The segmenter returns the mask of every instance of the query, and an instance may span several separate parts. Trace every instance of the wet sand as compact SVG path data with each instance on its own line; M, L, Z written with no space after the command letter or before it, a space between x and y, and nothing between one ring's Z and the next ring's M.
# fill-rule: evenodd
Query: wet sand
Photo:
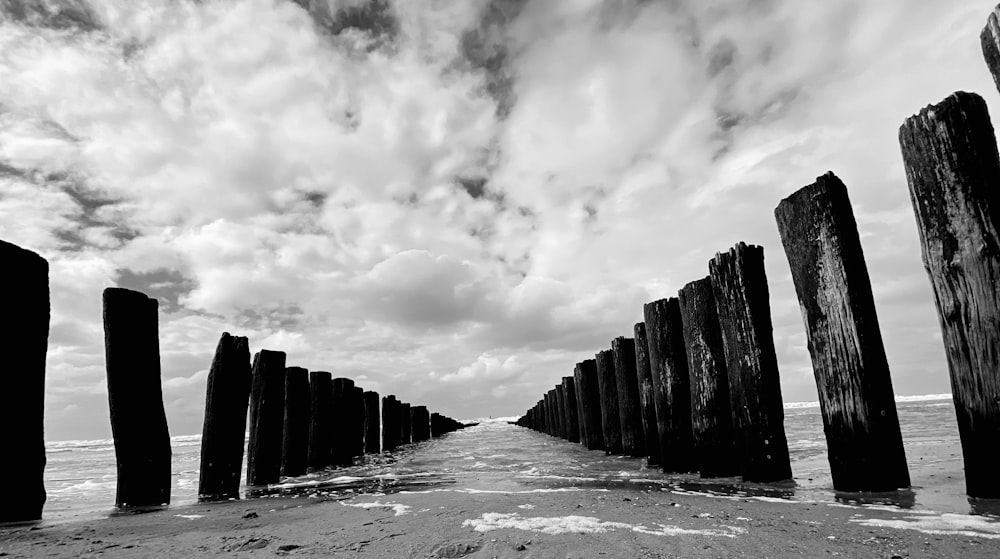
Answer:
M344 499L284 496L188 506L94 520L0 528L0 557L204 557L220 555L238 557L311 556L390 557L769 557L1000 557L1000 523L993 519L882 507L861 507L825 502L797 502L763 498L716 498L672 492L651 487L599 489L541 489L513 492L491 492L454 488L387 494L363 494Z

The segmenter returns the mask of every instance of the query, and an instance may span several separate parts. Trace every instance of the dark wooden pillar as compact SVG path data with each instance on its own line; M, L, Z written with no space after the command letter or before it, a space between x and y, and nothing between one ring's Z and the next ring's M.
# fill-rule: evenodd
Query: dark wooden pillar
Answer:
M545 433L552 436L554 433L553 418L551 396L551 390L543 395L544 406L545 410L545 420L546 426Z
M431 425L432 437L437 438L443 436L446 432L444 424L444 418L438 413L435 412L431 414Z
M401 444L406 445L412 442L411 406L411 405L405 402L400 405Z
M634 339L636 370L638 383L644 441L647 453L647 465L661 465L661 459L660 438L657 420L655 402L655 394L648 352L648 342L645 324L641 322L634 325Z
M291 477L300 476L306 473L308 462L308 452L310 417L309 418L311 396L309 386L309 371L300 367L286 367L285 376L284 423L282 445L281 475Z
M243 463L247 417L251 381L250 352L247 338L232 336L228 332L221 334L208 376L200 460L199 485L199 495L210 497L238 497L240 482Z
M683 286L679 294L679 303L682 317L684 342L686 346L690 379L692 424L697 468L703 478L737 476L742 472L741 457L736 451L728 378L721 332L710 278L706 277Z
M280 474L283 440L284 411L285 367L286 353L261 349L254 357L252 377L250 408L250 437L248 445L247 474L247 486L259 486L277 483L280 478Z
M162 396L158 338L157 301L140 292L119 288L107 288L103 294L103 315L110 414L116 452L118 477L116 503L118 507L161 505L170 501L171 459L170 443Z
M646 456L638 380L636 369L635 342L632 338L619 337L613 340L612 349L614 360L616 381L619 400L619 418L621 426L622 440L622 450L625 455L636 457Z
M414 443L425 441L430 439L430 420L428 411L426 406L412 406L411 411L412 439Z
M690 472L696 469L694 461L694 446L691 424L690 391L686 352L684 343L678 298L668 298L644 304L644 318L647 334L647 345L654 391L654 404L656 409L658 432L660 436L661 463L665 472Z
M988 68L999 91L1000 89L1000 23L998 23L998 15L1000 15L1000 5L993 10L988 17L987 23L981 33L981 45L984 57Z
M738 445L743 457L743 478L747 481L769 482L790 479L791 471L783 421L783 410L769 305L769 298L762 247L741 243L728 252L718 254L710 261L709 268L722 333L730 384L730 394Z
M349 411L353 434L350 439L354 442L351 446L352 452L352 456L359 457L365 454L366 443L365 438L366 437L364 392L363 388L355 386L349 393L349 399L350 407Z
M774 211L802 312L823 418L834 489L842 491L890 491L910 484L888 364L882 340L868 273L853 212L845 185L833 173L827 173L782 201Z
M571 442L580 443L580 427L578 417L578 403L576 398L575 381L572 376L562 377L562 389L565 401L567 414L566 418L567 428L567 439Z
M603 422L596 360L586 360L575 365L574 378L577 391L577 397L581 404L582 416L582 422L584 426L584 444L590 450L604 450Z
M46 461L44 441L44 403L46 358L50 317L48 262L36 253L0 240L0 261L4 269L0 276L0 291L3 295L4 320L0 321L0 351L3 355L3 363L0 367L3 386L0 392L0 436L3 452L0 461L0 479L7 480L9 486L0 502L0 523L35 520L40 519L46 498L43 476Z
M614 364L613 351L605 350L596 353L596 361L600 399L604 447L606 454L622 454L622 440L617 383Z
M355 434L353 425L351 397L354 389L354 381L347 378L334 378L333 383L333 428L332 465L341 467L352 465L355 445Z
M382 447L383 451L391 452L398 446L399 430L400 430L398 418L398 402L393 394L382 398Z
M381 452L381 418L379 393L371 391L367 391L363 393L365 412L365 451L369 454L377 454Z
M555 386L555 393L557 409L557 419L559 423L559 429L558 436L564 439L568 439L568 433L567 416L568 414L563 385L561 384Z
M924 265L933 289L945 346L964 457L967 492L972 497L1000 498L1000 454L997 450L1000 435L1000 260L1000 168L994 132L985 101L975 94L958 92L936 105L927 107L902 125L899 134L911 199L916 215Z
M332 464L333 424L333 399L332 376L330 372L312 371L310 375L310 418L308 464L309 470L320 470Z

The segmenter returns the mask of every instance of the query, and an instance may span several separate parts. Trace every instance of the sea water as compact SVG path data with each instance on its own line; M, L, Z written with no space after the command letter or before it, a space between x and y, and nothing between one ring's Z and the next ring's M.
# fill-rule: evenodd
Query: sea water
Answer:
M479 425L422 443L405 446L392 453L366 456L351 467L325 470L296 478L287 478L263 491L242 492L243 499L262 495L321 496L327 498L352 497L359 494L447 490L470 492L552 492L607 488L629 488L699 494L707 498L743 498L790 503L817 502L862 507L883 506L948 514L1000 515L1000 501L966 499L961 454L954 408L949 395L899 398L897 406L913 488L907 490L881 494L840 493L833 491L820 412L818 403L794 403L785 405L785 423L794 479L780 484L745 484L736 479L701 480L695 475L669 475L639 459L614 456L507 423L508 418L481 421ZM49 442L47 448L45 520L58 522L109 515L113 512L116 481L114 448L111 440ZM200 435L172 437L172 477L171 508L196 503L199 468Z

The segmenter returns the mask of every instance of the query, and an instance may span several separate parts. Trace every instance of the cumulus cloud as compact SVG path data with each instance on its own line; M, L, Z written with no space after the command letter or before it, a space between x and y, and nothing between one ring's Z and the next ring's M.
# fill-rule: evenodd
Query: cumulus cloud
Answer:
M288 351L289 363L364 380L364 386L458 416L516 414L617 335L630 335L644 304L707 274L707 259L740 239L764 245L785 400L816 398L801 320L772 214L779 199L831 169L848 183L865 249L898 393L945 392L948 385L930 291L923 271L895 134L904 117L960 88L992 96L994 89L978 51L978 32L991 5L896 0L807 6L793 0L701 2L478 0L464 2L363 0L2 0L0 4L0 237L37 251L50 260L53 304L48 377L49 437L106 436L104 381L100 291L111 284L140 289L158 298L165 399L173 434L194 433L200 426L206 369L221 331L250 336L251 346Z

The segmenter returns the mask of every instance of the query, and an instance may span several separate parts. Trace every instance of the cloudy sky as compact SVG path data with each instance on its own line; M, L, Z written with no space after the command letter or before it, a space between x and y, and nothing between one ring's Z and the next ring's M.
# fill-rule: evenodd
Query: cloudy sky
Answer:
M360 385L461 418L521 413L562 376L641 320L643 302L674 295L687 282L705 276L709 258L740 240L764 245L784 400L816 399L800 313L772 212L780 199L830 169L844 179L854 203L897 395L949 392L947 373L929 283L924 273L896 135L904 118L958 89L978 92L997 110L999 98L981 56L978 37L993 2L932 0L722 0L396 0L0 0L0 238L38 252L50 261L52 308L46 395L48 439L109 437L100 291L114 284L142 290L159 299L164 397L172 434L200 433L207 369L221 332L248 336L252 347L287 351L289 364L354 378Z

